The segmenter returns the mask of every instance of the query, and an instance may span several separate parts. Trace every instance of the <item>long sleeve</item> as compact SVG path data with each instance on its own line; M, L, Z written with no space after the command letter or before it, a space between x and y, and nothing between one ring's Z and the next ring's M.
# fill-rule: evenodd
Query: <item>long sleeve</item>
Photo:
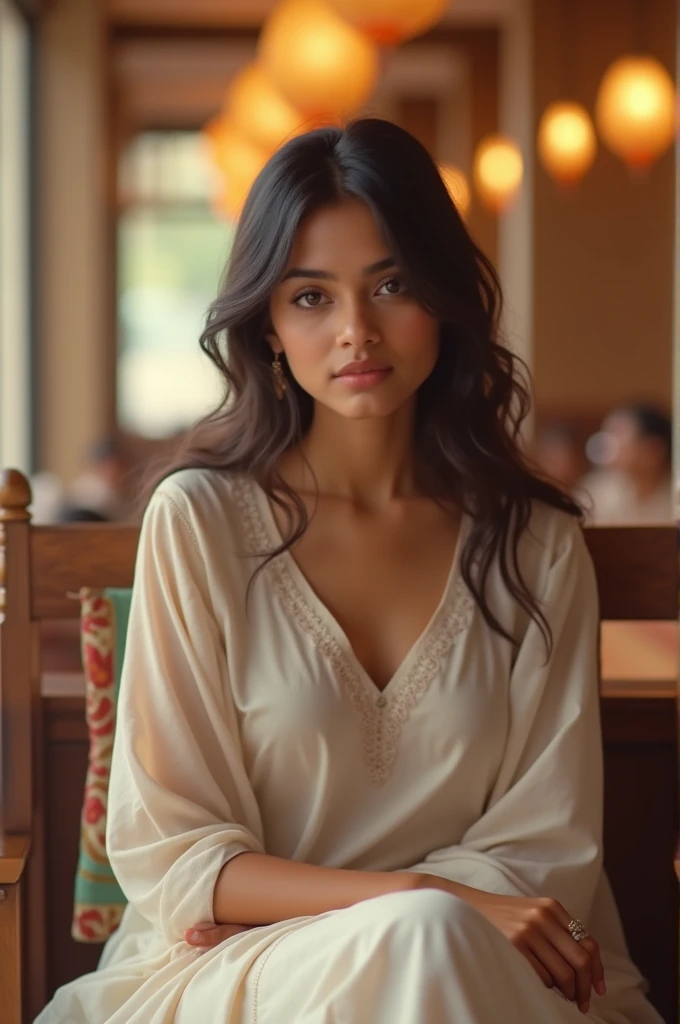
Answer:
M244 851L263 851L262 828L258 807L243 764L236 717L231 698L224 635L212 608L203 562L189 518L163 484L151 500L141 531L122 678L110 784L107 842L111 865L127 898L171 945L181 940L185 929L199 921L213 921L213 890L220 870L229 859Z
M510 680L510 725L502 764L482 816L469 828L458 845L432 853L412 870L429 872L486 891L517 895L551 896L562 902L569 912L586 920L601 873L602 791L603 787L598 678L598 601L594 571L581 530L575 522L570 524L558 543L541 601L553 635L553 651L546 664L546 649L538 627L532 619L516 657Z

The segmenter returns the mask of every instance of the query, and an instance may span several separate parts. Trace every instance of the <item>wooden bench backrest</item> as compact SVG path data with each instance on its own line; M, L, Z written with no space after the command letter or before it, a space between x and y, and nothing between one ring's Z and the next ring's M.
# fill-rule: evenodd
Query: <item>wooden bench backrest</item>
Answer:
M78 523L53 526L33 526L29 532L27 556L30 568L30 620L78 617L79 609L70 596L84 585L95 587L126 587L132 584L139 530L136 525ZM676 620L678 612L678 553L676 528L670 525L646 527L586 527L585 536L597 574L602 619L614 621ZM0 523L2 519L2 507L0 503Z
M56 526L36 526L31 528L29 546L30 576L30 615L32 620L70 618L79 615L79 608L72 596L84 585L95 587L126 587L132 584L139 531L138 526L82 523ZM678 563L675 527L586 527L585 535L597 575L602 619L610 621L675 620L678 612Z

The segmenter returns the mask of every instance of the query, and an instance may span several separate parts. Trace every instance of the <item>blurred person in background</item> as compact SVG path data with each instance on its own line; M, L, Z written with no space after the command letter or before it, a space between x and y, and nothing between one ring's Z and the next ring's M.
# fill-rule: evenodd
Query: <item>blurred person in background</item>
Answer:
M582 488L582 479L587 468L587 463L582 445L578 441L575 431L568 423L555 420L546 424L538 430L532 453L533 457L541 472L564 488L580 501L583 497Z
M94 522L113 522L127 519L129 511L124 492L124 483L126 472L126 464L118 443L113 438L104 438L94 444L88 454L86 465L81 473L66 491L66 498L56 519L61 522L89 521Z
M38 471L31 476L30 481L32 499L30 507L32 521L34 525L41 525L53 523L59 520L65 501L65 488L57 474L47 471Z
M672 427L670 419L664 411L654 405L643 403L632 403L613 410L604 420L601 430L590 438L586 446L586 454L597 467L584 478L583 485L590 498L590 521L595 524L631 525L670 523L673 519L673 508L671 474L672 452Z

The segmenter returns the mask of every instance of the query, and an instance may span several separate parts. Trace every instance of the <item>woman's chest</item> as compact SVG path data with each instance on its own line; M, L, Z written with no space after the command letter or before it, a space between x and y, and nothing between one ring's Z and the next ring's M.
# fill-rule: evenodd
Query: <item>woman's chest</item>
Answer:
M334 621L356 660L377 689L384 690L396 675L414 647L429 627L448 590L460 525L445 514L415 509L410 516L403 514L393 519L376 518L369 515L327 515L310 526L302 540L291 553L296 572L318 603Z
M328 771L340 777L350 769L370 787L383 785L397 772L422 773L447 765L451 770L477 761L481 752L486 767L492 774L501 757L508 724L509 649L507 643L490 641L487 629L461 581L426 634L417 643L383 691L378 690L329 620L308 604L289 578L273 575L266 601L258 601L257 617L251 616L241 662L232 667L232 685L240 724L244 755L252 781L300 775L314 778Z

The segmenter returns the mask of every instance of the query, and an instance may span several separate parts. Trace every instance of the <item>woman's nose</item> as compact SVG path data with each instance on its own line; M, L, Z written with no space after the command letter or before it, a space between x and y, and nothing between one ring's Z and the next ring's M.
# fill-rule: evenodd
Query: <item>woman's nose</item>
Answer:
M343 310L339 319L336 335L336 343L341 347L348 345L356 348L377 341L379 337L379 331L375 323L361 304L355 303Z

